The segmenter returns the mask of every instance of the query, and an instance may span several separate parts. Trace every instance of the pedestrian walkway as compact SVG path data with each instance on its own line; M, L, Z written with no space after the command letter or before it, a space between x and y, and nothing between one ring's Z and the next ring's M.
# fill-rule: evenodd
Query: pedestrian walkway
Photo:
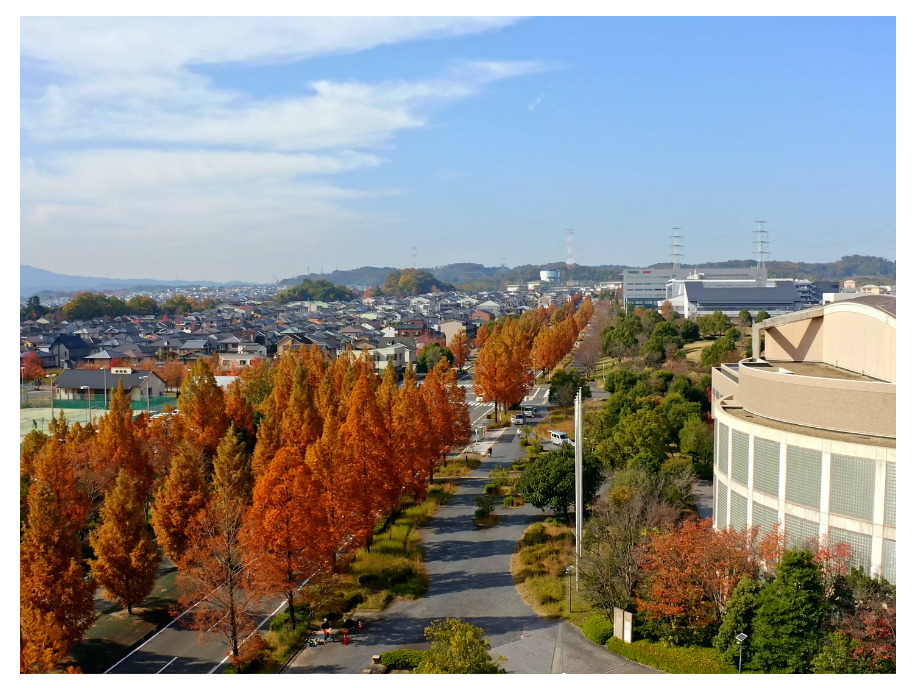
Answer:
M510 673L527 674L567 673L659 673L621 657L587 640L577 628L568 623L540 618L520 599L510 572L510 561L516 545L528 524L541 513L529 505L514 509L498 506L499 525L481 530L474 525L475 497L481 494L492 467L510 464L523 453L512 428L490 433L493 451L471 475L463 480L457 492L421 530L430 585L428 595L417 601L397 601L375 617L363 616L367 628L361 633L352 634L348 646L338 642L303 649L289 664L283 673L361 673L371 665L373 655L395 649L427 647L423 631L434 619L456 617L483 628L487 632L493 655L506 657L503 667Z

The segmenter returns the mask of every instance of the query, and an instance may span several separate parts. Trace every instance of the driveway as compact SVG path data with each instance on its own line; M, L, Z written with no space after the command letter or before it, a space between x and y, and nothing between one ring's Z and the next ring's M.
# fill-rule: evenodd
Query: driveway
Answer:
M505 656L504 668L510 673L660 673L625 659L587 640L573 624L539 618L519 597L510 573L510 558L527 525L541 513L530 505L511 509L498 505L499 525L479 530L473 523L476 496L481 495L492 467L510 464L523 453L513 427L490 433L486 441L494 447L492 456L463 481L457 492L421 530L430 582L429 594L417 601L397 601L376 617L364 616L366 631L352 635L349 646L338 642L303 649L290 663L283 673L360 673L370 665L372 656L388 650L426 647L423 631L436 618L456 617L486 629L494 656Z

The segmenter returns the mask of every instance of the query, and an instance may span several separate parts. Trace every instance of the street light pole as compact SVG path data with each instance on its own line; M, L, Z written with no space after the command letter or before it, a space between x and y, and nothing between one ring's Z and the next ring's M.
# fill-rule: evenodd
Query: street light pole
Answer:
M739 664L738 666L739 672L737 673L742 674L742 657L743 641L748 637L744 632L737 634L736 639L739 646Z

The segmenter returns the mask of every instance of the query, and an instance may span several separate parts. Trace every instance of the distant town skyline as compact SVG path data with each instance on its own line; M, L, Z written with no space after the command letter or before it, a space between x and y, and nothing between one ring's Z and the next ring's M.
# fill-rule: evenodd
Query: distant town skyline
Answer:
M573 229L574 261L582 265L648 265L672 260L672 235L681 235L681 264L755 258L755 228L768 229L768 260L829 262L854 253L896 260L896 21L894 17L592 17L190 18L22 17L20 21L20 263L62 274L123 278L257 282L366 266L423 267L462 262L515 265L563 262L567 257L567 229Z

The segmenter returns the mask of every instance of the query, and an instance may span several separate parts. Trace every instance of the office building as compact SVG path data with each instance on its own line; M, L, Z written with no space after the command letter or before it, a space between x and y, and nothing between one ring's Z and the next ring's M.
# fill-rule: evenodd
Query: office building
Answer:
M713 369L712 386L715 445L715 527L741 530L757 525L764 533L779 522L790 547L813 547L817 541L850 546L853 565L895 583L896 574L896 297L866 295L768 319L753 326L752 358Z

